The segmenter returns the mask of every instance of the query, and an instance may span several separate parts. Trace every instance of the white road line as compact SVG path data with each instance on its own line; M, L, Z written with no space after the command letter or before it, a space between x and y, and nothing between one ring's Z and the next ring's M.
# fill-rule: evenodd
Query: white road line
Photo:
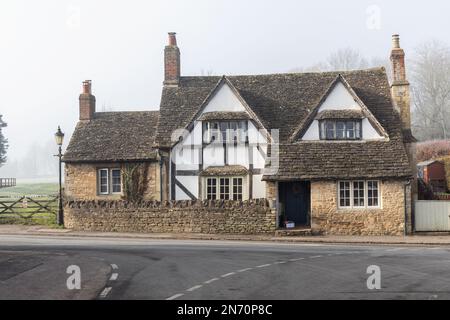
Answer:
M309 257L311 259L318 258L322 257L322 255L318 255Z
M274 262L274 264L284 264L288 262L286 261L278 261Z
M183 293L178 293L180 294L176 294L166 299L167 300L173 300L178 298L184 295Z
M186 290L187 291L191 292L196 290L202 287L202 285L198 285L194 286Z
M236 272L242 273L240 272L244 272L254 269L252 268L243 268L245 269L241 269Z
M118 273L112 273L110 279L108 280L113 281L117 280L118 276Z
M212 278L212 279L205 281L204 284L210 284L211 283L219 280L219 278Z
M223 275L220 276L223 278L225 278L235 274L235 272L231 272Z
M270 266L272 264L265 264L261 265L255 267L257 268L262 268Z
M391 249L385 250L391 252L396 251L403 250L403 248L395 248Z
M304 258L292 258L294 259L289 259L290 262L294 262L297 261L306 259Z
M106 298L106 297L112 289L111 287L107 287L101 292L100 297L101 298Z
M114 270L118 269L118 266L115 264L111 264L112 269L114 269Z

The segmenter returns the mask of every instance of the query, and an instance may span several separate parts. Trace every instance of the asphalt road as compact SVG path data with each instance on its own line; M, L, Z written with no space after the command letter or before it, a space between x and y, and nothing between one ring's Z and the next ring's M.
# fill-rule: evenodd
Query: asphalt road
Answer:
M328 245L256 242L163 240L57 237L0 235L0 299L202 299L403 299L450 299L450 247L374 246ZM381 289L367 289L367 268L373 265L378 266L381 273ZM81 289L69 290L66 283L71 274L67 274L67 268L74 265L79 267L81 276Z

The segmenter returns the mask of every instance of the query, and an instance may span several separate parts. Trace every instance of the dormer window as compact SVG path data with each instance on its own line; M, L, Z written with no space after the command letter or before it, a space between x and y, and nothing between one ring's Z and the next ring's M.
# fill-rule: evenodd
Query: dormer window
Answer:
M248 138L247 131L247 123L246 119L241 121L204 121L203 124L204 135L203 135L205 143L219 142L234 143L245 143Z
M319 121L320 131L320 140L357 140L362 139L361 121L360 119L352 120L345 120L341 119L337 120L329 119Z

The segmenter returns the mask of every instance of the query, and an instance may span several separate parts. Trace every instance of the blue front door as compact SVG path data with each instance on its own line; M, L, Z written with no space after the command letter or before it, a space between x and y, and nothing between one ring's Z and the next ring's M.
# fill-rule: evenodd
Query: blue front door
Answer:
M280 201L283 205L284 208L285 220L294 222L296 226L304 226L309 224L310 200L310 185L309 181L298 181L294 182L290 182L280 183Z

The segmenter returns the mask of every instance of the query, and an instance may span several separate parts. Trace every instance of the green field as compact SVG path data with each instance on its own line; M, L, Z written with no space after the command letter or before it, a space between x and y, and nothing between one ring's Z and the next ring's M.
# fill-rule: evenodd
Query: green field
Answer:
M16 187L4 188L0 189L0 197L5 196L12 196L33 195L53 195L58 193L59 188L58 183L44 183L22 184L18 182Z

